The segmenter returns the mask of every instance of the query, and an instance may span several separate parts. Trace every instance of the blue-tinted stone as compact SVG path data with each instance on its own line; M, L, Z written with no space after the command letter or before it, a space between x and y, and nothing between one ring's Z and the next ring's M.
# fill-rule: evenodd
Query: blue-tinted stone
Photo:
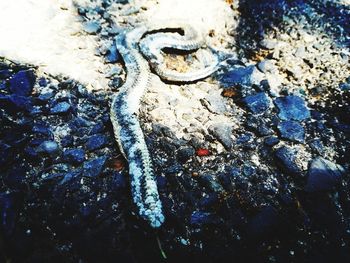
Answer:
M96 21L89 21L85 23L84 22L83 29L84 31L89 34L96 34L101 28L100 23Z
M72 128L75 127L87 127L91 125L91 123L87 120L86 119L81 117L78 117L74 119L75 120L68 125Z
M6 82L4 81L0 81L0 91L3 90L7 89L6 88Z
M9 145L2 142L0 142L0 170L9 162L10 162L12 156L13 150L13 148Z
M97 134L92 136L88 139L88 140L86 144L87 149L91 151L94 150L101 148L106 145L107 141L107 137L105 135Z
M199 176L199 181L212 191L215 192L223 192L224 190L220 183L215 179L217 178L211 175L207 174L205 175L203 175Z
M25 146L24 153L26 158L30 161L37 161L39 156L37 152L33 147L29 146L27 146L26 148Z
M65 102L61 102L57 104L50 110L51 115L52 114L65 114L69 112L71 108L71 105L69 103Z
M64 147L68 147L73 145L74 139L72 135L68 135L66 136L61 139L61 145Z
M273 146L279 143L280 139L279 141L278 137L274 136L270 136L270 137L265 138L264 143L269 146Z
M296 163L296 151L292 148L285 146L281 146L283 147L278 148L275 153L276 162L279 167L288 174L290 174L294 176L298 176L302 174L301 170Z
M243 101L247 107L251 112L256 114L263 113L270 108L270 100L264 92L261 92L256 94L248 96L243 99Z
M35 81L35 76L32 70L22 70L13 75L9 81L9 88L11 92L17 95L22 96L28 96L31 94Z
M350 83L341 83L340 85L339 83L339 88L344 91L346 91L350 90Z
M215 224L220 222L219 218L216 216L208 212L196 211L192 213L190 222L191 224L192 225L199 226L211 224Z
M105 128L105 125L101 122L100 122L95 125L93 127L90 132L91 135L94 134L103 132Z
M166 168L165 169L164 173L167 174L175 174L181 172L183 170L183 166L177 163L176 163L174 164L173 164Z
M252 166L248 164L244 164L243 167L242 172L244 175L249 177L254 175L255 173L255 169L256 171L255 167Z
M114 171L112 176L113 188L119 189L120 188L125 188L127 186L127 182L125 177L123 173L118 172Z
M106 156L102 156L92 160L85 162L83 166L84 172L84 176L91 177L95 177L99 175L102 171L105 165L107 158Z
M236 143L239 144L243 144L249 142L252 138L252 134L248 133L246 133L241 135L237 138Z
M37 151L39 153L47 154L50 155L54 155L58 153L59 148L58 144L54 141L44 141L38 146Z
M47 91L49 92L41 93L38 98L40 102L41 101L43 103L44 103L51 99L55 95L54 92L53 92Z
M255 69L255 67L253 66L250 66L246 67L238 67L231 70L225 73L220 79L221 85L224 87L231 87L237 85L241 85L248 86L252 85L252 76Z
M304 142L305 134L304 127L297 122L295 121L282 121L278 126L278 128L280 132L282 138L285 139L295 142L300 142L300 143Z
M65 174L64 175L63 179L59 182L59 185L62 185L71 181L72 179L77 178L82 174L82 170L81 169L77 169Z
M309 192L326 191L332 190L336 186L340 184L342 176L345 175L345 169L340 165L336 164L321 157L316 157L311 163L308 172L308 177L306 186L305 190Z
M48 84L46 79L43 77L41 77L38 82L38 83L40 87L44 87L48 85L46 84Z
M9 95L4 95L0 94L0 108L2 108L9 111L10 112L27 111L29 112L32 108L32 103L29 97L19 96L15 94Z
M2 69L4 70L0 70L0 79L3 79L4 80L8 78L12 75L12 70L8 69Z
M324 149L323 143L322 143L320 139L313 139L313 140L309 142L309 145L313 151L319 154L323 153Z
M53 135L53 134L50 128L44 125L40 124L35 124L32 129L32 132L38 134L44 135L50 137L54 136Z
M116 45L112 45L107 52L105 60L106 60L106 62L110 63L114 63L118 61L120 57L119 58L119 54L117 50Z
M85 159L85 151L82 149L67 149L69 150L65 150L63 154L63 159L68 162L73 164L77 164L82 163Z
M217 204L219 200L218 194L216 193L211 193L201 198L198 204L200 207L205 209L213 207L213 205Z
M177 157L180 162L184 163L188 161L191 157L195 156L195 152L194 148L190 147L183 147L185 148L180 148L177 153Z
M301 121L306 119L310 117L310 112L308 108L306 107L305 102L301 97L293 95L288 95L290 96L280 97L275 99L275 104L279 110L279 112L278 116L283 120L292 120Z

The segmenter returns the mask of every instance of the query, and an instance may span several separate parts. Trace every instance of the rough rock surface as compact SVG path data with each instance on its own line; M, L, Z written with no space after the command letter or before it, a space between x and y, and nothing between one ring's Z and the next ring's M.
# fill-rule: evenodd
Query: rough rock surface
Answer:
M76 12L87 34L98 37L100 46L94 55L105 62L107 86L102 90L92 92L88 87L68 77L43 73L38 66L10 62L4 59L0 63L0 262L164 262L166 256L169 262L325 262L337 259L341 262L350 262L350 204L349 181L350 140L349 39L350 9L345 0L311 1L222 1L232 15L233 24L222 31L207 28L204 34L208 42L231 54L215 75L207 79L183 85L164 83L155 75L151 81L151 86L141 105L140 120L153 160L160 197L163 204L166 221L158 231L152 229L136 215L130 192L127 164L117 147L109 117L109 100L125 80L125 69L117 51L113 47L113 38L127 24L131 27L149 17L154 6L165 5L163 1L75 1ZM169 55L165 59L173 67L184 70L196 57L188 54Z

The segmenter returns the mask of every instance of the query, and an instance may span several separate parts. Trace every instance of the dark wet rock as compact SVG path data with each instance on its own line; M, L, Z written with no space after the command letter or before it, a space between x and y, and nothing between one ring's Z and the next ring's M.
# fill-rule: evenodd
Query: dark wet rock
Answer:
M288 174L295 176L300 176L302 173L301 169L300 169L296 163L296 150L292 148L286 146L282 146L275 151L276 164L285 172Z
M129 3L129 0L115 0L116 3L125 4Z
M279 227L280 221L279 215L277 210L274 208L270 206L266 206L254 217L249 221L247 228L247 233L248 237L253 238L260 238L267 235L272 234Z
M0 79L4 80L8 78L13 74L12 70L8 69L1 69L0 72Z
M199 207L203 209L209 209L211 208L219 202L219 197L217 193L209 193L209 194L201 198L199 202Z
M59 183L59 185L63 185L67 183L68 183L74 179L76 179L82 174L82 170L80 169L76 169L78 170L74 170L67 173L63 174L63 178L62 179Z
M55 105L50 111L51 114L65 114L69 113L69 112L71 109L71 105L67 102L63 101L65 102L61 102Z
M85 159L85 151L82 149L67 149L69 150L65 150L63 154L63 159L68 162L74 164L78 164L82 163Z
M10 193L0 193L0 227L2 231L1 232L5 234L6 237L10 236L13 232L16 224L15 220L16 216L15 205L15 198L14 194Z
M127 181L124 174L120 172L114 171L112 175L112 180L113 188L115 189L119 189L126 188L127 186ZM157 185L159 186L158 183Z
M314 96L320 96L320 95L325 93L327 88L323 86L317 86L310 89L310 94Z
M308 192L327 191L332 190L336 186L340 184L342 176L345 175L345 169L340 165L336 164L321 157L316 157L311 163L309 168L308 173L307 183L305 189Z
M293 95L288 95L290 96L280 97L275 99L275 104L279 110L279 112L278 116L283 120L292 120L301 121L306 119L310 117L310 112L308 108L306 107L305 102L301 97Z
M183 171L183 167L182 165L178 163L173 163L175 164L172 164L165 168L164 172L167 176L167 174L171 175L172 174L176 174L182 171Z
M0 141L0 171L10 162L13 156L14 150L11 146L7 144Z
M101 174L105 165L107 158L106 156L102 156L85 162L83 166L83 172L84 176L91 177L96 177Z
M14 167L9 171L8 172L5 178L3 178L4 182L6 185L8 187L12 189L19 189L24 181L26 175L26 171L25 167L24 167L18 166L20 167Z
M2 91L6 90L6 82L4 81L0 81L0 91Z
M30 146L28 146L24 148L24 155L26 159L30 162L35 162L39 160L39 156L36 150L34 150L36 149Z
M250 177L254 175L255 173L256 175L256 167L253 166L253 164L247 163L243 165L242 170L242 174L247 177Z
M247 117L245 124L248 129L258 133L261 136L266 136L271 135L275 133L273 129L272 130L272 125L265 120L265 118L261 118L260 116L256 116L255 114L249 114Z
M59 146L58 146L57 142L53 141L44 141L37 147L36 151L39 153L51 155L55 155L57 154L59 150Z
M199 176L199 180L204 186L208 188L212 191L217 193L219 192L223 192L224 190L220 183L219 183L213 175L206 174Z
M305 133L303 126L298 123L299 122L293 121L281 121L278 126L278 129L282 138L285 139L295 142L304 143Z
M220 219L215 215L211 213L207 212L200 211L196 211L192 213L190 223L192 224L190 225L199 226L206 225L218 223L220 222Z
M96 125L94 125L89 134L92 134L90 135L103 132L105 128L105 125L101 122L97 123Z
M79 127L89 127L91 124L91 122L87 120L86 119L81 117L79 117L75 118L70 124L71 129L72 128Z
M264 143L268 146L272 146L271 147L278 144L280 141L278 137L274 136L270 136L264 139Z
M86 33L91 34L95 34L100 31L101 27L100 23L97 21L88 21L83 24L83 29Z
M99 149L105 146L107 142L107 137L104 135L100 134L96 134L96 135L91 136L88 140L86 144L87 149L91 151L98 149Z
M257 114L263 113L270 108L270 100L264 92L261 92L254 95L251 95L244 98L243 101L247 107L252 113Z
M319 139L314 139L309 142L309 144L310 148L316 153L320 155L324 152L324 146L321 140Z
M259 124L256 128L257 131L260 136L264 136L273 135L275 133L273 129L269 126L271 125L267 123L263 120L262 119L259 123Z
M180 162L184 163L188 161L191 157L195 156L195 149L191 147L182 147L184 148L180 148L177 152L177 157Z
M61 143L62 147L69 147L73 145L74 139L72 135L68 135L66 136L61 139Z
M32 108L32 102L30 98L22 96L19 96L15 94L9 95L4 95L0 94L0 108L4 108L8 111L12 113L20 112L21 111L25 111L29 112Z
M35 76L32 70L23 70L18 72L11 77L9 81L9 88L11 92L19 96L29 96L32 92L35 81Z
M228 150L232 148L233 144L233 141L231 137L233 128L232 127L231 125L224 123L216 123L218 124L214 124L209 127L209 131L214 137L218 139L220 143L222 143L224 147Z
M36 134L38 134L51 138L53 138L53 134L50 128L50 127L47 126L42 124L35 124L32 129L32 132Z
M223 75L220 79L220 81L223 87L231 87L237 85L247 86L251 86L253 83L253 74L256 69L255 66L249 66L247 67L237 67L230 70Z
M236 139L236 143L239 144L244 144L249 142L253 138L253 134L249 133L245 133L241 135Z

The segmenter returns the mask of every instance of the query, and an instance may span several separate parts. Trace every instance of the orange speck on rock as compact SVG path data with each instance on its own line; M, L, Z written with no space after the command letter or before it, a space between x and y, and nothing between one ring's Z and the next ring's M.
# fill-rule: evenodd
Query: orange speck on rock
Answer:
M210 155L210 153L208 149L200 148L196 151L197 156L206 156Z
M119 159L116 159L112 160L112 165L111 165L113 169L117 170L115 171L120 171L124 169L125 165L123 160L118 158Z
M236 97L238 95L237 91L233 88L227 88L229 89L225 89L222 93L222 96L232 98Z
M199 173L197 172L192 172L192 177L198 177L199 175Z

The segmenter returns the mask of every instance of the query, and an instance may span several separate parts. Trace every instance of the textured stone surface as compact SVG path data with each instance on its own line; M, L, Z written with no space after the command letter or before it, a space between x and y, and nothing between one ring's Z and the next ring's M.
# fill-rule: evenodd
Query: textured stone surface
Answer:
M302 98L298 96L291 95L289 96L288 96L276 98L274 102L279 110L279 117L283 120L294 120L299 121L304 120L310 117L310 113L308 108L306 107L305 102Z
M336 186L340 184L341 178L346 173L343 167L327 160L321 157L316 157L311 163L309 168L308 175L307 183L305 189L305 190L309 192L326 191L332 190Z

